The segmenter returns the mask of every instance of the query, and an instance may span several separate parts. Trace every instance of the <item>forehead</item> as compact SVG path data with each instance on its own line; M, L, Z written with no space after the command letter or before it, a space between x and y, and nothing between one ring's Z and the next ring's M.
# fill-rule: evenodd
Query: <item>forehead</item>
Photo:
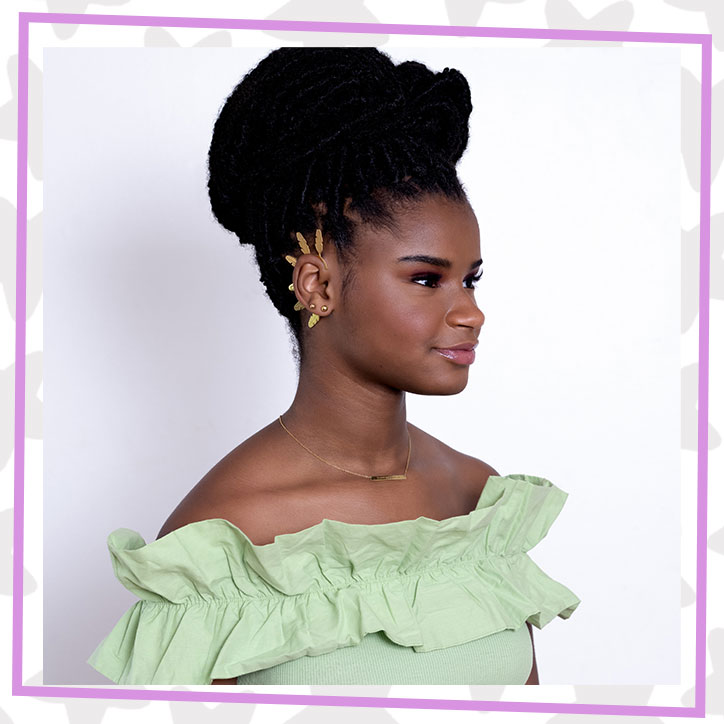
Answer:
M393 211L394 229L378 229L369 224L359 224L355 236L357 250L363 253L365 259L387 258L405 253L425 253L430 255L441 256L454 260L458 258L465 263L470 263L469 257L477 257L480 245L478 222L472 209L466 201L455 201L439 195L429 195L418 201L406 204Z

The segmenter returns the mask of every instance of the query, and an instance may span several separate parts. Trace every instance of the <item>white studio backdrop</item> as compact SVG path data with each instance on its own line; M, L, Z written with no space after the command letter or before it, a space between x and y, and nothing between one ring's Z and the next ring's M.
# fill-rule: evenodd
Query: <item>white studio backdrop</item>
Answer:
M466 391L449 398L408 396L409 420L456 448L491 463L501 474L521 472L547 477L571 495L561 516L532 556L543 569L576 592L583 602L569 622L555 621L535 636L542 683L554 684L677 683L680 675L680 375L679 52L671 48L464 48L452 47L384 49L396 60L417 59L433 68L458 67L468 79L473 95L470 143L458 169L480 223L485 274L475 295L487 317ZM136 529L150 542L179 500L222 456L286 409L295 394L296 372L286 327L263 292L251 252L214 222L206 195L206 155L216 114L233 85L271 49L47 49L44 58L44 682L48 684L106 684L84 661L135 599L113 577L105 540L118 526Z

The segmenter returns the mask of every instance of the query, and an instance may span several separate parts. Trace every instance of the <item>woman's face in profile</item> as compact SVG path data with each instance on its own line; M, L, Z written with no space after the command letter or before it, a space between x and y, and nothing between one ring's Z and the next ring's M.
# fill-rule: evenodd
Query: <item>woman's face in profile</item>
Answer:
M451 353L443 350L460 345L475 346L485 318L475 302L474 289L481 265L479 230L475 214L467 202L456 202L439 195L429 195L398 213L395 219L399 229L391 231L360 224L355 231L357 259L352 280L345 292L344 302L335 306L335 344L348 363L369 378L381 384L419 394L443 395L456 394L466 387L472 353L459 350Z

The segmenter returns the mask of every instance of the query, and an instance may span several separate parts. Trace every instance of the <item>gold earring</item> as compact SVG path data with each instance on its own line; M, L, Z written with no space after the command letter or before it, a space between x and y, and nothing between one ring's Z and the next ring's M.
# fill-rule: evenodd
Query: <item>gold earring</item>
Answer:
M328 269L327 263L322 256L323 244L323 238L321 230L317 227L315 234L315 248L320 259L323 262L325 269Z
M317 228L315 232L315 240L314 245L318 256L324 265L325 269L329 268L322 255L323 247L323 237L321 229ZM308 243L300 232L296 232L296 237L302 253L307 254L311 253ZM311 328L320 320L320 316L313 312L308 322L308 327ZM288 254L283 258L295 268L297 260L294 256ZM294 306L294 311L300 311L305 308L303 302L297 301ZM289 291L295 292L293 283L288 286ZM316 304L310 304L309 309L316 309ZM327 312L327 306L323 305L321 311Z
M296 237L298 241L299 245L301 249L304 254L310 254L311 252L307 243L304 237L300 232L296 232Z
M326 270L328 266L322 255L323 249L323 237L321 229L317 228L315 232L315 249L319 258L323 263ZM307 242L304 237L300 232L296 232L296 237L303 254L311 254L311 251ZM295 266L297 261L295 257L291 255L285 255L285 259L293 266Z

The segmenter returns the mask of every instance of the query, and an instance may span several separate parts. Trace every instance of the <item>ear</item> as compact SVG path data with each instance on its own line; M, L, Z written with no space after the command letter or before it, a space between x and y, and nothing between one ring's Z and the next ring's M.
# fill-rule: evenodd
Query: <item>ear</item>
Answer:
M316 253L304 254L297 258L297 262L294 268L293 277L294 292L298 300L305 308L321 317L330 315L334 308L341 286L341 269L335 253L333 243L324 244L323 261Z

